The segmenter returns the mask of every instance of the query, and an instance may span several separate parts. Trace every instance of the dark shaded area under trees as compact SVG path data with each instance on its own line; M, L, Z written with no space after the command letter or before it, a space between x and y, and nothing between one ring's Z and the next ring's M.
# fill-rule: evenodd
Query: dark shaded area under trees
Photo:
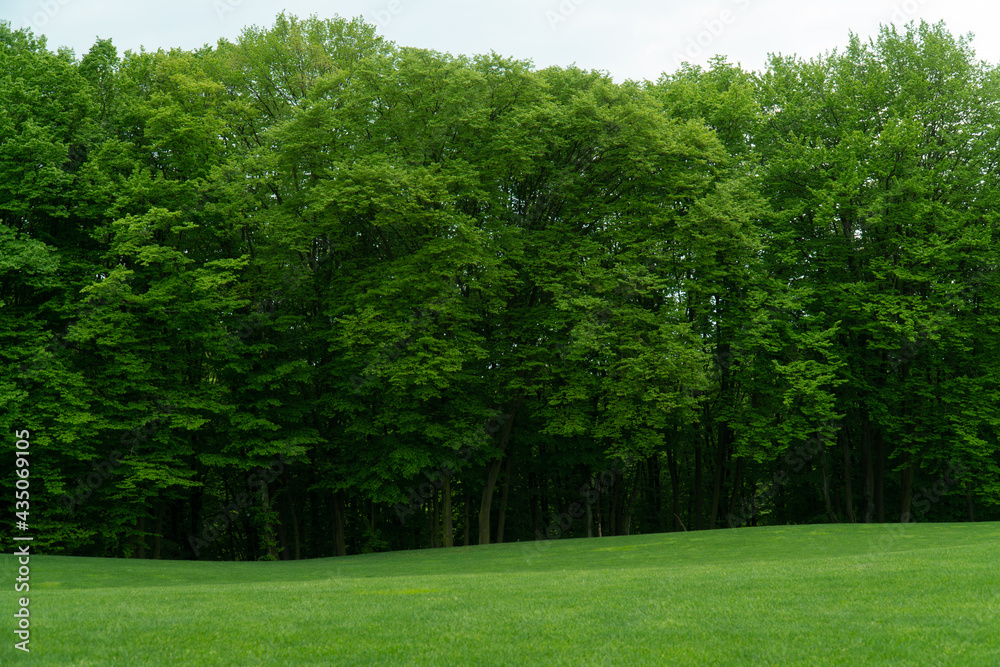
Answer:
M148 558L305 558L393 549L790 523L996 520L1000 517L998 207L1000 73L939 24L883 29L879 37L809 61L775 56L764 73L746 72L720 58L707 69L686 67L655 82L617 84L602 73L532 66L497 56L459 57L392 45L359 20L279 17L273 26L194 52L119 53L102 39L82 58L48 49L43 39L0 23L0 422L12 450L14 429L32 431L33 528L47 553Z

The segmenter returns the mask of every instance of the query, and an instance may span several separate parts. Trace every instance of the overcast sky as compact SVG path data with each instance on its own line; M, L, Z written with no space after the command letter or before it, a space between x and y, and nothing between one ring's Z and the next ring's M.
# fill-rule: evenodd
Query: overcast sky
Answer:
M649 0L373 0L173 0L0 0L0 18L48 37L50 49L68 45L82 56L98 37L112 38L119 51L176 47L191 48L215 43L219 37L236 38L244 25L268 26L282 9L299 16L362 16L398 45L423 47L456 54L496 53L534 61L535 66L570 65L609 71L616 79L656 79L662 71L673 71L682 60L702 64L713 54L722 54L750 69L761 69L769 51L811 57L845 44L850 30L866 38L877 33L879 23L902 24L912 19L944 20L954 35L976 32L973 44L980 59L1000 62L1000 8L997 3L978 0L796 0L709 0L705 2L656 2Z

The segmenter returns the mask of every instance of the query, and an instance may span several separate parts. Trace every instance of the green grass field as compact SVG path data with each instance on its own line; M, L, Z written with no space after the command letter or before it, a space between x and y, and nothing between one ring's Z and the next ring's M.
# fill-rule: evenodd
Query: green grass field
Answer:
M295 562L239 563L115 560L36 556L31 559L31 655L13 649L15 593L5 596L6 640L0 665L305 665L342 664L529 665L533 664L976 665L1000 665L1000 523L978 524L840 525L765 528L414 551ZM13 588L15 559L3 556L0 571Z

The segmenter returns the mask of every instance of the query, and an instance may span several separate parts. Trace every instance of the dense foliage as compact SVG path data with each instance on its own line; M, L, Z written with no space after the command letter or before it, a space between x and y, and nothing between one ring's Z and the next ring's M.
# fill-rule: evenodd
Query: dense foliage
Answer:
M279 16L274 25L197 51L118 52L102 39L81 59L0 22L0 422L12 452L14 430L31 430L35 540L51 553L169 558L297 558L404 548L789 523L957 520L1000 517L1000 302L997 201L1000 190L1000 70L979 60L941 24L883 28L878 38L809 61L776 56L760 74L717 60L707 69L687 66L654 82L616 84L604 73L532 66L498 56L458 57L388 44L365 22Z

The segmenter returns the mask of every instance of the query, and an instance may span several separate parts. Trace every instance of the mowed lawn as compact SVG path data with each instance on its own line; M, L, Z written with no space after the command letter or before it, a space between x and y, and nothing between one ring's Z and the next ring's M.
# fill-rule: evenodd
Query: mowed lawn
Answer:
M413 551L294 562L224 563L118 560L36 556L31 559L31 655L12 649L16 593L4 595L5 644L0 651L0 665L321 665L334 664L519 665L547 664L756 665L1000 665L1000 523L974 524L838 525L760 528ZM13 589L15 559L0 558L5 590Z

